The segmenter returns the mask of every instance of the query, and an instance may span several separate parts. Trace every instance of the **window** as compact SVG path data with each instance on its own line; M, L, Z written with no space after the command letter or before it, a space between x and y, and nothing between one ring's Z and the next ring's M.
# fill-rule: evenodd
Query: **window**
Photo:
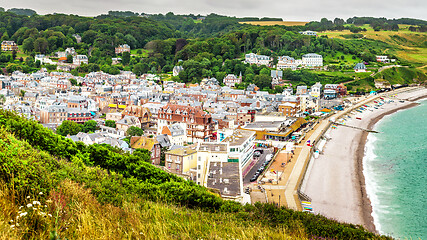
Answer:
M201 165L198 165L198 170L202 169L201 168Z
M176 170L179 170L180 169L180 165L176 165Z
M171 163L168 163L168 168L171 168Z

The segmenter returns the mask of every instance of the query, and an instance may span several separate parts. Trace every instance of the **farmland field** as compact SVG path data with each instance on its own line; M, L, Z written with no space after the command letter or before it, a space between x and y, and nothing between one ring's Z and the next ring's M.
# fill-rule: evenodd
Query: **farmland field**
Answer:
M247 24L263 26L272 26L276 25L293 26L303 26L309 22L291 21L248 21L246 22L238 22L241 24Z
M388 43L394 47L390 49L384 49L384 54L395 55L400 59L409 62L413 63L420 67L427 65L427 33L411 32L408 30L406 25L399 25L402 29L398 31L374 31L367 25L361 26L368 30L365 32L360 32L360 34L363 34L365 39L370 39L384 42ZM348 30L344 30L342 31L328 31L317 33L321 36L326 35L331 38L336 38L345 39L342 35L353 34Z

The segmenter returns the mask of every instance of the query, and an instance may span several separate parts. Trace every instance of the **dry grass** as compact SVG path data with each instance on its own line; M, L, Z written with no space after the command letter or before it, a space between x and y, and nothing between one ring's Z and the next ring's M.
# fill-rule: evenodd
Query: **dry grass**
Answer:
M74 182L66 180L60 184L58 190L50 194L49 199L53 199L52 203L47 202L49 211L53 216L44 218L44 229L34 232L30 231L35 221L33 215L27 215L28 219L22 223L19 227L11 228L10 219L14 219L19 210L13 202L10 191L2 187L0 191L0 239L20 239L24 238L37 239L48 239L51 234L56 233L61 239L65 237L69 239L306 239L303 232L293 233L291 237L283 228L272 228L256 223L249 223L222 213L210 213L165 205L137 199L132 202L125 203L122 208L115 207L111 205L101 205L90 192Z
M417 46L421 43L427 41L427 33L421 33L411 32L407 30L403 29L398 31L377 31L369 30L365 32L361 32L365 37L371 39L388 43L402 50L396 51L396 55L400 58L409 62L417 63L423 65L427 65L427 52L426 48ZM352 34L349 30L345 30L341 31L327 31L319 33L319 35L326 35L329 37L344 39L341 35ZM396 35L400 37L400 38L405 39L405 42L398 41L392 38ZM390 49L384 49L386 55Z
M262 26L272 26L276 25L293 26L303 26L309 22L291 21L248 21L246 22L238 22L241 24L248 24Z

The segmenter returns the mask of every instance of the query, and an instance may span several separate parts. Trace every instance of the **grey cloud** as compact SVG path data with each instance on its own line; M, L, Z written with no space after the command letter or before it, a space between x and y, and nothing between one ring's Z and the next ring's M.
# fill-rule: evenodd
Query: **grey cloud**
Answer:
M140 13L142 12L151 13L166 13L171 11L177 14L204 14L215 13L232 16L280 17L286 20L298 20L302 21L319 20L323 17L330 19L337 17L346 19L355 16L366 16L395 18L406 17L411 18L426 19L427 2L423 0L408 0L404 2L396 0L360 0L356 1L352 0L321 0L270 0L268 1L258 0L145 0L32 0L0 0L0 6L7 8L17 7L22 8L30 8L35 10L41 14L53 13L55 12L88 16L93 16L105 13L110 10L128 10Z

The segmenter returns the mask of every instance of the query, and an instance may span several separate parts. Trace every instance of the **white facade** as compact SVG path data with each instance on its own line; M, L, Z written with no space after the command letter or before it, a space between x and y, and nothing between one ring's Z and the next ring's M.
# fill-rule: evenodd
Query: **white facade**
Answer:
M240 167L243 168L252 160L254 151L254 142L256 133L255 131L241 130L236 130L233 134L222 141L222 143L228 143L229 148L228 150L229 154L228 157L229 161L237 161L240 163Z
M317 98L321 96L322 84L319 83L321 82L318 82L312 86L310 90L311 90L310 93L310 95Z
M196 183L203 186L207 187L207 170L210 162L228 162L228 143L213 143L205 142L203 143L199 143L198 147L197 156L197 166L196 171L197 169Z
M83 63L88 64L88 57L85 55L77 55L73 57L73 64L76 65L81 65Z
M302 61L304 66L309 67L319 67L323 66L323 58L321 55L313 53L309 53L302 56Z
M270 64L271 58L271 57L263 55L259 55L252 53L245 55L245 63L260 65L264 65L268 66Z

